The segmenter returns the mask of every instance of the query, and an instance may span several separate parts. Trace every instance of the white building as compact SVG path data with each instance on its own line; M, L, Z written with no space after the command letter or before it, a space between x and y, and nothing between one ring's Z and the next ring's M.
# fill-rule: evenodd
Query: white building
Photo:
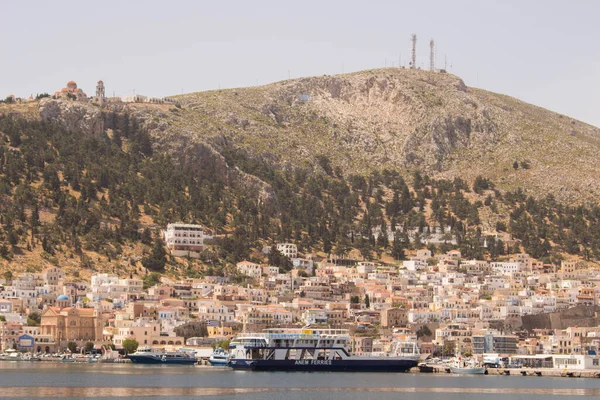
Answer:
M278 243L277 246L277 250L282 254L291 259L296 258L298 254L296 245L292 243Z
M241 274L246 275L252 278L259 279L262 274L262 268L260 265L247 261L242 261L236 264L237 269Z
M229 311L227 306L212 302L205 302L199 306L198 315L199 319L204 320L216 321L225 322L233 322L234 317L234 313Z
M503 275L509 275L520 271L521 269L521 264L518 262L494 262L490 264L490 265L493 271Z
M326 311L321 309L312 308L307 310L302 313L302 319L303 323L307 325L318 324L328 324L328 317Z
M165 242L172 255L180 257L187 257L198 258L201 252L205 250L204 241L205 236L203 227L201 225L191 224L173 223L175 224L168 224L167 229L164 233Z
M126 300L130 295L134 295L141 293L143 289L143 281L140 279L119 279L116 275L102 274L96 274L91 277L91 285L90 292L87 293L87 297L91 300L106 299L121 299Z
M311 259L298 258L294 258L291 260L294 267L294 268L303 269L309 274L311 275L313 274L314 264L313 260Z
M403 267L408 270L411 271L416 271L427 268L427 262L419 259L414 258L414 259L403 261Z
M141 95L137 94L130 95L124 96L120 98L121 102L128 103L150 103L165 104L163 103L175 104L176 100L170 98L164 97L154 97Z
M362 261L357 264L357 272L362 275L368 274L374 271L375 269L375 263L371 262Z

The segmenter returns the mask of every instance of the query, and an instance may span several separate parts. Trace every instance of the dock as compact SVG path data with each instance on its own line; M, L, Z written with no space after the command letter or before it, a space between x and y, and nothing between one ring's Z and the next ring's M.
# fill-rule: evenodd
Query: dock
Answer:
M516 376L545 377L587 378L600 378L600 370L590 369L571 369L571 370L547 368L488 368L486 375ZM451 373L450 368L444 365L426 365L413 368L410 372L449 374Z

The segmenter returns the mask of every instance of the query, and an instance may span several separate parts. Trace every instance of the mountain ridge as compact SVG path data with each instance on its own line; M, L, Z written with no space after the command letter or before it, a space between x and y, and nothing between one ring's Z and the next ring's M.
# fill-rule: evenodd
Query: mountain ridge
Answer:
M320 164L324 163L346 175L359 174L367 175L374 170L391 169L406 172L420 170L436 178L452 179L458 177L472 181L478 176L489 178L501 189L514 190L520 187L537 198L550 195L567 204L590 204L600 195L600 168L595 161L600 157L600 129L590 125L508 96L466 86L460 78L451 74L396 68L388 68L337 75L292 79L255 87L218 90L173 96L184 107L139 103L106 106L122 113L129 113L148 129L157 149L194 158L192 149L196 147L217 155L230 147L246 152L251 156L283 170L301 168L323 170ZM68 128L98 133L103 130L100 109L89 104L61 103L48 99L39 104L43 120L50 121L59 117Z
M314 156L327 156L333 167L343 167L348 174L371 172L374 167L404 170L420 169L441 178L461 177L472 181L478 174L490 178L503 188L514 189L520 185L540 198L549 193L568 203L586 202L600 194L600 186L595 179L599 171L593 162L600 154L600 129L584 123L507 96L467 87L461 79L453 75L426 71L387 68L341 75L294 79L257 87L222 90L175 96L184 106L183 112L168 116L171 131L188 139L199 139L220 149L225 143L243 148L255 156L271 160L284 167L313 163ZM528 168L513 170L514 161L524 164ZM300 101L300 95L310 95L310 101Z

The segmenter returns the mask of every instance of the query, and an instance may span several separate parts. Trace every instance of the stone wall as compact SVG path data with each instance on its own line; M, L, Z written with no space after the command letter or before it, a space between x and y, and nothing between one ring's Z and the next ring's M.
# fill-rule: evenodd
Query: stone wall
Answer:
M534 329L565 329L571 326L577 326L581 327L590 326L596 326L600 325L600 320L599 315L600 307L596 306L585 306L581 305L572 308L551 313L533 315L529 315L522 317L522 323L523 329L530 331Z

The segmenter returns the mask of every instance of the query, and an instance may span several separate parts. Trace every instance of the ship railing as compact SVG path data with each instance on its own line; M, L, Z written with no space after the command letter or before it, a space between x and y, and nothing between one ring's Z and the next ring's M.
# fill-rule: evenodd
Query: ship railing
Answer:
M416 356L420 355L420 350L416 342L410 341L400 341L396 343L396 344L393 350L393 355L398 356Z
M331 335L315 334L291 333L262 333L256 334L247 334L242 336L238 336L237 340L244 339L250 340L255 339L286 339L290 340L299 339L345 339L349 340L350 336Z
M298 329L290 328L271 328L264 330L268 334L278 333L281 334L302 334L325 335L333 335L337 336L344 335L349 335L349 330L345 329L319 328L314 328L306 327L304 328L296 328Z

